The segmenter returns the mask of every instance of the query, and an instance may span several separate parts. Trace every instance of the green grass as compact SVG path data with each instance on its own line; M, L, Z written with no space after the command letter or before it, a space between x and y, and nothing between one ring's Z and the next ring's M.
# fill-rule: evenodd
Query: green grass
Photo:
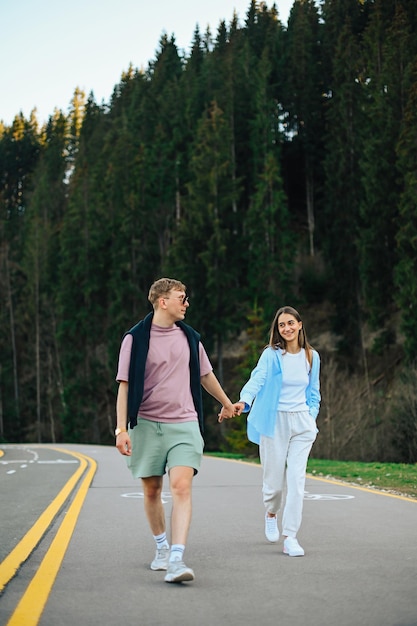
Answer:
M401 494L417 498L417 464L379 463L375 462L369 463L360 462L332 461L317 459L309 459L307 468L307 472L314 476L339 479L348 482L367 487L390 491Z
M370 463L361 462L335 461L310 458L308 462L307 473L314 476L339 480L370 488L374 488L412 497L417 498L417 464L381 463L374 462ZM258 458L247 458L243 455L222 453L208 453L213 456L260 463Z

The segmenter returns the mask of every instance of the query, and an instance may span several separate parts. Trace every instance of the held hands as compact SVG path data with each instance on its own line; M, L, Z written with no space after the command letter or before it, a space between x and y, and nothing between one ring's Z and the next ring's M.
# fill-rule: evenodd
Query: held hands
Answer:
M245 403L243 402L238 402L234 404L235 410L235 415L241 415L241 414L245 407Z
M237 415L240 415L245 406L243 402L238 402L233 404L231 403L226 406L223 406L218 416L218 421L221 422L225 419L230 419Z

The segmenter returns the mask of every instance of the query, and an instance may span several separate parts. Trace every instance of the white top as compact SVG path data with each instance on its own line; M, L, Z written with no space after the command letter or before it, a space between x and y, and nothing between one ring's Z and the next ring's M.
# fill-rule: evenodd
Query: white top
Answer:
M282 384L278 408L279 411L295 412L309 410L306 400L306 390L309 383L309 375L310 367L306 357L305 350L302 348L299 353L293 354L288 352L282 353Z

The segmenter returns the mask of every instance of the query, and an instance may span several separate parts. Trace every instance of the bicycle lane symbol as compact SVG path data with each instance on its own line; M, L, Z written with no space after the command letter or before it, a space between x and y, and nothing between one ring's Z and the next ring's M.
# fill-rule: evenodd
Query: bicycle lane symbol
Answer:
M127 493L121 494L121 497L128 498L136 498L141 499L145 498L143 492L134 492L130 493ZM168 499L171 499L171 495L170 493L162 492L161 497L163 505L164 504L168 503Z
M304 492L304 500L316 501L320 500L324 501L347 500L353 499L356 497L352 495L342 494L319 494Z

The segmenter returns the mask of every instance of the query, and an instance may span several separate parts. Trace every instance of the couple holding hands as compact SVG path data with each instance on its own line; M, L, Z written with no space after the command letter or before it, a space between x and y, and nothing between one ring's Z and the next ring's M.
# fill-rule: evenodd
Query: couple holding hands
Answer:
M320 405L320 357L308 342L301 317L293 307L285 306L277 311L271 325L269 341L248 381L241 390L239 401L233 404L217 380L198 333L184 321L189 302L184 284L174 279L160 278L150 287L148 298L154 310L124 334L120 350L117 377L119 387L116 406L117 424L115 432L117 450L125 456L133 476L142 479L145 512L156 544L156 554L149 568L166 571L165 582L172 583L194 580L194 571L184 563L184 553L192 515L191 494L193 477L199 470L204 447L203 432L202 387L222 405L218 421L248 412L247 431L248 439L258 445L263 472L262 492L265 509L265 534L268 541L275 543L279 538L277 514L285 500L282 517L283 552L290 556L303 556L304 552L296 537L301 524L307 459L317 434L316 420ZM164 510L161 498L163 477L167 471L172 498L171 537L168 541Z

